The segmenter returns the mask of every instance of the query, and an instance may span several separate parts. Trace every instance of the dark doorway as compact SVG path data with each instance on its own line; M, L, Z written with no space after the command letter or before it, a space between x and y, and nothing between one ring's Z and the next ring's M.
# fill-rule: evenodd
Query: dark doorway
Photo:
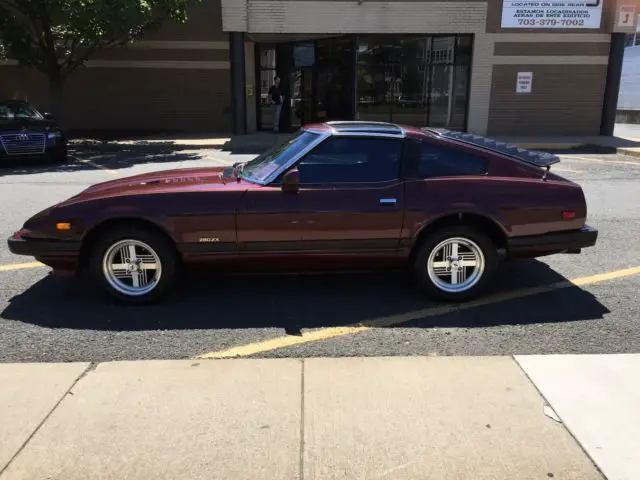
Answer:
M351 37L341 37L343 38L324 39L316 42L317 63L316 67L317 83L317 99L315 117L315 121L350 120L354 118L355 97L354 82L355 72L354 53L355 43Z
M282 79L283 89L288 93L282 113L282 126L284 130L296 130L305 124L333 120L350 120L354 118L355 110L355 37L325 38L317 40L300 42L290 42L272 45L260 45L257 50L257 55L260 59L258 76L261 82L261 90L259 112L259 128L263 130L271 130L273 125L273 106L269 103L268 91L276 75Z

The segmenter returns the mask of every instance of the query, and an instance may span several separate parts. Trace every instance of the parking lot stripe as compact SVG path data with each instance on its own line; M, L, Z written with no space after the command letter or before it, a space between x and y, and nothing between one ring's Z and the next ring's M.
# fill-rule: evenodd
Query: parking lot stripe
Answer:
M510 300L518 299L570 287L579 287L640 274L640 266L625 269L572 279L551 284L495 294L463 304L451 304L428 308L402 314L376 318L355 324L338 327L332 327L306 332L299 336L284 336L260 342L238 346L219 351L200 354L194 359L219 359L241 357L267 352L283 348L367 331L373 328L396 326L414 320L467 310L476 307L495 304Z
M201 359L231 358L234 357L245 357L254 354L310 342L328 339L335 337L358 333L369 330L369 327L363 326L344 326L327 328L304 333L300 336L293 336L279 337L261 342L234 347L218 352L213 352L200 355L194 358Z
M30 262L28 263L20 263L4 265L0 265L0 272L13 271L15 270L26 269L41 267L46 266L39 262Z

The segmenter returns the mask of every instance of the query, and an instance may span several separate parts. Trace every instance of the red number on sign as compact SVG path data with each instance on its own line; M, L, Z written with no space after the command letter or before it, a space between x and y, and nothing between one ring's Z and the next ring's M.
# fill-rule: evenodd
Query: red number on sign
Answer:
M627 13L626 12L623 23L626 23L624 24L628 23L629 18L629 14Z

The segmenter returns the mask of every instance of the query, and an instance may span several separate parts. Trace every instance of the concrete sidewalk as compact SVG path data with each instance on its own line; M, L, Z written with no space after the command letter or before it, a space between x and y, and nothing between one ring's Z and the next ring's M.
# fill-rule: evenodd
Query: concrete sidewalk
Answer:
M177 150L192 149L217 149L237 154L259 154L291 137L292 133L259 132L245 135L231 136L223 134L198 134L162 135L106 141L86 139L76 139L71 142L75 147L91 145L100 146L108 145L112 147L152 147L173 148ZM550 137L521 136L517 137L495 137L497 140L515 144L524 148L550 150L595 150L599 153L619 153L634 156L640 156L640 125L616 125L615 136L611 137L602 136Z
M0 364L0 480L174 479L323 479L564 479L587 480L604 478L599 469L612 480L637 479L640 467L640 388L637 383L640 355L597 356L461 357L263 359L204 361L150 361L91 364Z

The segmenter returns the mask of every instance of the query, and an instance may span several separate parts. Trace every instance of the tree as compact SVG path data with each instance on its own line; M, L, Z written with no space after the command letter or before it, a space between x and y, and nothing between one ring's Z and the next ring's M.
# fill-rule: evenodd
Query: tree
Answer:
M60 116L63 104L63 83L71 74L102 51L128 44L168 19L181 23L186 22L188 6L201 0L0 0L0 58L5 57L18 61L20 65L35 68L47 77L50 88L54 115Z

